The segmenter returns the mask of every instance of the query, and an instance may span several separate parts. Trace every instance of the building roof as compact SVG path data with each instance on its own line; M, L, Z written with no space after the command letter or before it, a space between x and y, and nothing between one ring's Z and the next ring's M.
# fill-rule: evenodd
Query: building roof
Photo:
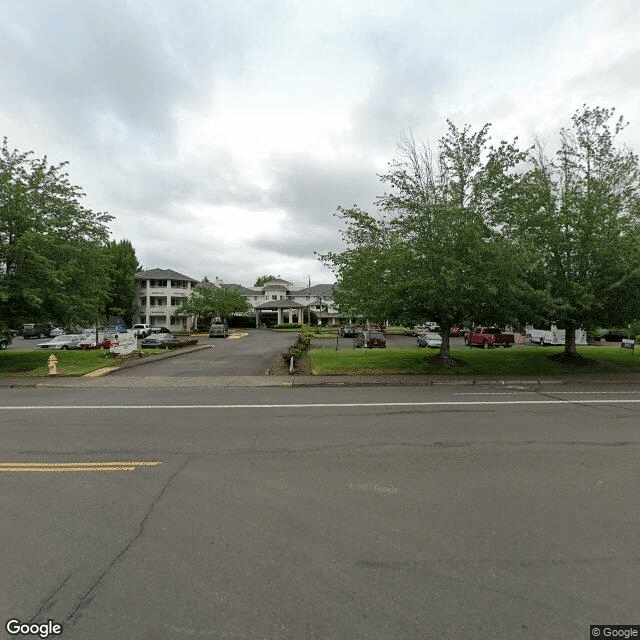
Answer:
M135 273L135 278L139 280L155 279L178 280L184 280L194 282L198 282L198 280L182 274L170 269L164 269L156 268Z
M289 291L291 295L299 296L316 297L333 297L334 284L318 284L311 287L298 290L294 291Z
M263 289L270 288L288 288L292 283L283 279L277 278L267 282L263 284Z
M272 301L267 301L258 305L253 308L259 310L278 309L291 309L306 308L304 304L291 300L274 300Z
M195 286L199 287L214 288L224 288L230 291L236 291L240 292L243 296L253 296L257 295L261 293L261 291L252 290L242 286L238 284L228 284L221 281L214 282L206 281L208 282L200 282Z

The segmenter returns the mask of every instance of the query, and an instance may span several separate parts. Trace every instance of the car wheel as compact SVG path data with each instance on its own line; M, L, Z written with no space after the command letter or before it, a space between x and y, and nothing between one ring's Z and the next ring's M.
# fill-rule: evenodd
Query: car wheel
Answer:
M483 347L484 349L488 349L489 348L489 344L488 341L484 341L483 343Z
M0 350L2 350L7 349L8 345L8 342L3 340L4 341L0 341Z
M540 338L540 346L544 347L545 346L545 342L544 338Z
M65 345L64 344L61 348L61 350L66 350L69 348Z

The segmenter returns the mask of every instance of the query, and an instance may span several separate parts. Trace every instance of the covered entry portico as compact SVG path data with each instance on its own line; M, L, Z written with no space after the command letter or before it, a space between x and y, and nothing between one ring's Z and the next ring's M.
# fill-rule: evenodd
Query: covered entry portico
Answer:
M304 321L304 311L306 307L300 303L292 300L275 300L262 303L254 308L256 315L256 328L259 328L261 323L268 317L273 320L273 314L277 314L277 324L294 323L302 324Z

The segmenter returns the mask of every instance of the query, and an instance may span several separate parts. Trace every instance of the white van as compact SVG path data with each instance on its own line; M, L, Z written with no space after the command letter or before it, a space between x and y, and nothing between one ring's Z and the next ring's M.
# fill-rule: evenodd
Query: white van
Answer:
M531 325L527 325L525 329L525 338L531 342L543 346L547 345L562 346L565 344L565 329L558 329L556 325L552 324L549 330L534 329ZM582 329L575 329L575 341L576 345L587 345L587 339L586 332Z

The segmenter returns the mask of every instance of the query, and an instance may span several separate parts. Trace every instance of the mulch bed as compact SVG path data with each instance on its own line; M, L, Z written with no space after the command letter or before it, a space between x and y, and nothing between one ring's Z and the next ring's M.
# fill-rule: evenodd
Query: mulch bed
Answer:
M449 368L461 368L468 367L467 363L456 359L446 355L438 354L426 359L427 363L432 365L444 367Z
M569 354L563 351L562 353L549 356L549 359L560 364L569 366L590 367L595 367L602 366L602 364L592 359L583 356L579 354Z

